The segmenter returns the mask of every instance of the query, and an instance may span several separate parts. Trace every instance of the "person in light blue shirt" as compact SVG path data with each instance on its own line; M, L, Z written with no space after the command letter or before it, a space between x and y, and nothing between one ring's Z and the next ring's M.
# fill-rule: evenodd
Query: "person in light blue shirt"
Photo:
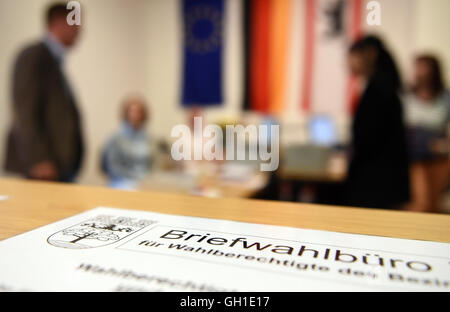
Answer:
M110 187L122 189L134 189L138 186L139 182L149 174L152 155L149 134L146 132L145 125L148 118L148 114L145 102L142 98L136 97L129 97L124 102L122 116L123 121L119 129L106 144L102 154L102 168L108 177Z

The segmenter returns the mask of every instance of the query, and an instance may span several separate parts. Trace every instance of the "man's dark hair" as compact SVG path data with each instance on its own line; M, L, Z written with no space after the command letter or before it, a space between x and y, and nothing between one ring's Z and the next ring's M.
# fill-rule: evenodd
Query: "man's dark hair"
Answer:
M46 21L47 25L48 25L57 18L64 17L65 19L68 13L65 2L59 2L53 4L49 6L46 12Z

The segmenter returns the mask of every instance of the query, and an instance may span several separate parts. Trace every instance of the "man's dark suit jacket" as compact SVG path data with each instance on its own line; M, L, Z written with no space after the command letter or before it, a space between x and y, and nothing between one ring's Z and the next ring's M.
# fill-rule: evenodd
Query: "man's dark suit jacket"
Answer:
M14 67L12 101L13 121L8 140L5 170L28 176L30 168L37 163L44 161L52 161L58 167L61 181L67 181L73 179L80 167L83 153L83 148L80 119L75 100L57 61L47 46L42 42L26 48L19 55Z

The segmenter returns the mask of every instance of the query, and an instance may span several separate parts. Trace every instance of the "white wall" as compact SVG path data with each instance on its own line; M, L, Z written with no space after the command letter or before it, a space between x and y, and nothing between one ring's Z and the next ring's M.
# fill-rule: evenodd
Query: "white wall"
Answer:
M411 74L411 60L414 56L416 36L417 18L417 4L422 0L378 0L381 5L381 26L368 26L366 23L365 30L367 32L374 33L380 35L384 40L394 55L400 69L406 77ZM366 0L367 4L370 0Z
M444 72L446 77L447 87L450 83L450 37L449 33L450 29L450 20L449 16L450 12L450 0L420 0L417 9L416 44L417 51L422 52L431 52L439 55L444 66Z
M80 44L68 59L68 72L72 80L72 84L78 96L83 115L85 135L87 146L86 159L81 181L89 183L101 183L102 179L99 173L99 157L102 146L108 138L117 128L119 121L119 113L123 97L130 93L138 93L147 96L149 92L146 68L149 66L149 47L145 44L149 37L146 14L150 9L150 2L143 0L133 1L133 5L128 5L126 1L114 0L82 1L84 9L82 24L84 28Z
M450 0L378 0L382 8L382 26L365 26L366 31L378 33L386 40L393 52L406 80L410 80L411 76L412 62L414 58L418 53L429 52L434 53L441 58L443 65L447 64L444 69L444 75L450 80L450 37L448 33L450 29L450 20L448 17L450 10Z
M104 182L98 170L100 148L111 133L117 128L120 102L125 95L136 92L143 94L151 104L152 114L151 129L156 137L169 137L171 126L185 121L185 112L179 107L181 55L180 0L82 0L83 11L82 22L84 29L80 43L67 59L67 72L78 97L83 116L85 136L87 140L87 157L80 182L99 184ZM447 65L446 75L450 78L450 40L448 33L450 22L446 15L450 10L450 0L379 0L382 4L383 25L375 30L386 36L404 70L409 69L413 50L432 50L440 54ZM19 49L30 40L39 39L43 31L42 13L50 0L0 0L0 37L2 41L0 48L0 162L4 154L4 139L9 120L9 85L12 62ZM240 115L242 88L241 21L240 0L229 0L226 13L225 78L225 102L222 108L208 109L207 116L211 121L219 117ZM285 118L294 121L303 119L298 106L300 79L297 73L301 71L302 40L293 34L292 40L293 52L290 56L288 93ZM302 6L303 0L294 0L293 24L301 28ZM417 1L417 7L412 6L412 1ZM408 18L414 17L412 23Z

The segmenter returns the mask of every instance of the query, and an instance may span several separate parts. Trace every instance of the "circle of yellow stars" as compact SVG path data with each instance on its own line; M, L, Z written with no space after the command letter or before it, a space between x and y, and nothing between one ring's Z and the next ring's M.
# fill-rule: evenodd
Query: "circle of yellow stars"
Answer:
M187 48L195 53L204 54L215 51L221 45L222 31L222 20L220 11L212 6L204 5L198 5L190 10L186 15L185 24L185 40ZM212 23L212 33L206 38L197 38L193 31L196 23L201 20L206 20Z

